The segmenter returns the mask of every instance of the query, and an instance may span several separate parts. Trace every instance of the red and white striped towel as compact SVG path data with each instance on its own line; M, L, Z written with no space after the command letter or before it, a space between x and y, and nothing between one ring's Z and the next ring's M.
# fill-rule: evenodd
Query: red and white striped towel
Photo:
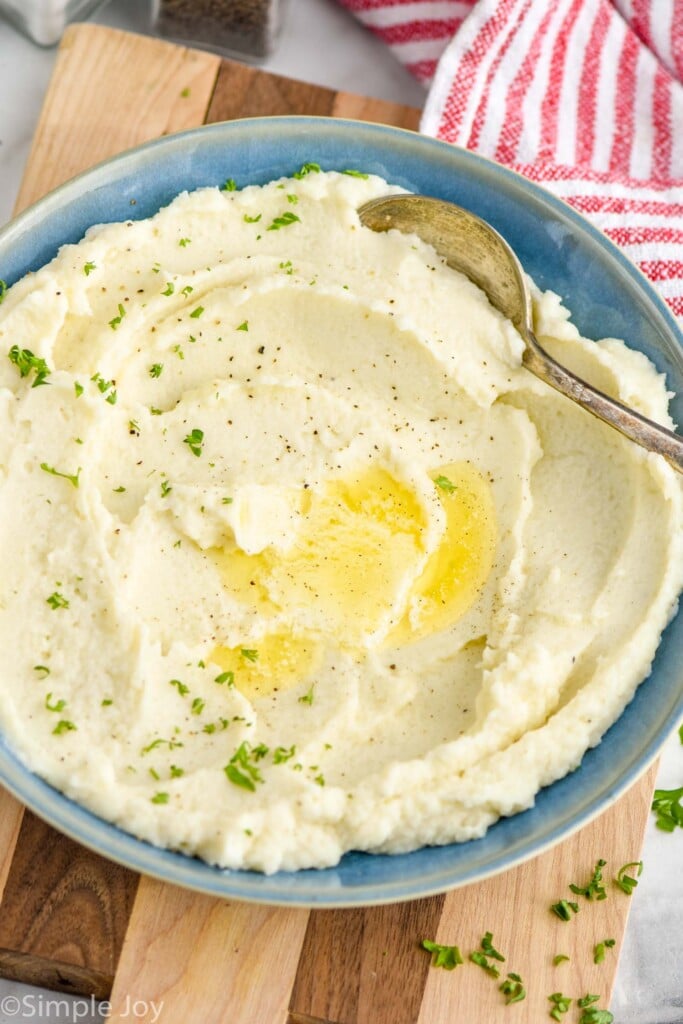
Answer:
M420 79L431 84L421 124L422 131L484 154L541 183L589 217L639 265L680 317L683 311L683 0L340 0L395 51L396 56Z

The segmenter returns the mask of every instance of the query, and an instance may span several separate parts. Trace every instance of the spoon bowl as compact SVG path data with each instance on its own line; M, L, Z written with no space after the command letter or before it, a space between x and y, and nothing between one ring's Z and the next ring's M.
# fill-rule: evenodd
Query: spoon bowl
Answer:
M557 362L540 344L534 334L531 298L520 262L504 238L487 222L455 204L428 196L399 194L375 199L363 205L358 212L362 224L375 231L397 230L407 234L414 234L433 247L451 268L463 273L485 293L492 305L511 321L524 342L523 365L539 378L642 447L662 456L677 470L683 473L683 438L600 391Z

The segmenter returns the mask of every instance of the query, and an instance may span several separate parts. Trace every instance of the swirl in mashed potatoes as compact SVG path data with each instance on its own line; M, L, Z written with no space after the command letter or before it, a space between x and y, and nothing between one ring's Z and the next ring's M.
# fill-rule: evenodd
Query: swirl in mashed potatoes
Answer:
M0 651L0 728L25 764L76 800L136 835L223 866L264 871L334 865L347 849L394 852L481 836L496 819L530 807L538 790L575 768L624 708L647 673L681 585L682 492L675 472L549 389L521 367L522 341L479 290L416 238L361 228L356 211L363 202L394 190L378 177L316 172L240 190L206 189L182 195L150 220L100 226L10 289L0 310ZM666 383L644 356L618 341L582 339L556 295L535 293L536 333L561 362L668 426Z

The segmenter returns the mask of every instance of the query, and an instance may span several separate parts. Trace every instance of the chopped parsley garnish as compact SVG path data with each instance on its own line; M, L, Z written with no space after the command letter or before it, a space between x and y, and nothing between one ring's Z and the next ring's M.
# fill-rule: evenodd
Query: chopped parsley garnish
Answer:
M202 449L204 440L204 433L201 429L195 428L183 439L183 443L187 444L189 448L195 456L199 457L202 453Z
M237 191L238 187L234 179L230 178L225 181L225 182L221 188L221 190L229 192Z
M85 275L88 276L96 269L96 263L89 261L84 264L83 270Z
M104 707L108 707L112 705L113 705L113 699L109 698L104 698L101 702L101 706Z
M505 957L493 947L492 942L493 936L491 932L487 932L481 940L481 947L486 955L501 962L505 962Z
M597 964L604 962L606 950L615 946L615 939L609 938L597 943L594 947L594 963Z
M310 173L319 173L321 169L320 165L314 162L307 162L302 165L299 171L293 173L292 177L297 180L300 180Z
M64 710L67 704L66 700L62 699L58 699L53 703L51 703L53 695L50 691L45 698L45 708L49 711L58 713Z
M189 244L191 244L191 239L186 237L180 239L178 243L180 247L185 247Z
M165 290L160 293L165 296L171 296L175 290L175 286L173 282L169 281Z
M230 671L225 671L215 677L214 682L220 685L227 683L228 687L234 686L234 672Z
M279 263L279 269L283 270L289 275L293 275L293 266L291 260L283 261Z
M450 481L445 475L439 475L434 480L435 485L445 492L450 494L454 492L458 487Z
M77 731L77 726L73 722L66 720L60 720L52 731L53 735L61 735L66 732L73 731Z
M368 179L370 176L366 173L355 169L346 169L342 171L343 174L358 178L364 179Z
M276 747L273 753L273 764L279 764L284 763L291 759L296 754L296 747L294 744L288 748L281 746Z
M151 798L151 802L155 804L167 804L169 800L169 794L166 792L158 792Z
M447 945L439 944L428 939L423 939L420 946L432 954L431 965L434 967L439 967L449 970L455 969L455 967L464 963L461 953L458 947L454 945Z
M171 679L168 684L176 688L180 696L186 696L190 691L188 686L181 681L177 679Z
M170 774L171 778L181 778L184 774L184 769L172 764L170 767Z
M69 606L69 600L57 591L55 591L46 599L46 603L48 603L53 610L60 609L67 609Z
M70 474L59 471L55 468L50 466L46 463L42 462L40 465L41 470L52 475L69 481L76 489L79 485L79 478L81 470L80 466L75 474Z
M287 195L287 199L289 203L293 205L298 203L299 198L296 194L292 193L288 193Z
M192 293L194 289L191 285L185 285L181 291L181 294L186 297L188 297ZM189 341L194 342L196 339L191 336L190 337Z
M258 659L258 650L254 649L241 649L240 654L247 660L252 663L255 663Z
M549 1001L554 1005L549 1014L554 1021L560 1021L562 1015L566 1014L569 1010L572 1002L572 998L565 996L559 991L548 996Z
M663 831L672 832L677 827L683 827L683 807L681 803L683 796L683 786L677 789L671 790L655 789L652 808L656 815L656 826Z
M4 280L0 280L0 305L3 302L8 289L8 287Z
M199 306L190 313L190 317L197 319L203 314L204 310L204 306Z
M320 774L315 777L313 781L320 786L325 786L325 780L323 775L321 774Z
M300 218L297 215L290 211L286 211L281 215L274 218L267 230L272 231L288 226L295 222L300 222Z
M191 713L197 715L201 714L205 706L205 701L201 698L197 697L193 699L191 706Z
M165 497L172 491L172 487L167 480L161 480L161 496Z
M176 740L169 740L162 738L157 738L148 745L141 749L141 755L144 755L164 745L166 745L170 751L177 748L183 747L183 743Z
M298 702L307 704L312 705L314 698L314 684L312 684L306 694L303 695L298 698Z
M551 905L550 909L554 913L563 921L567 921L571 920L571 910L575 914L579 912L579 907L577 903L561 899L558 903Z
M247 319L246 321L245 319L235 330L248 332L249 328Z
M114 493L123 493L126 491L126 487L122 485L117 486L119 487L113 488Z
M485 955L479 951L475 951L469 956L470 961L481 967L483 969L493 977L495 978L499 977L500 971L492 964L490 964Z
M254 216L251 216L245 213L243 218L246 223L256 223L260 221L263 215L260 213Z
M223 497L221 500L222 504L228 505L233 503L233 498L231 497Z
M77 398L82 395L84 390L83 385L76 381L74 384L74 388L75 394Z
M44 359L35 355L30 349L21 349L18 345L13 345L9 351L8 356L9 360L17 367L22 378L27 377L32 371L36 374L31 386L35 388L47 383L46 378L50 375L51 371Z
M574 894L581 895L590 900L594 898L599 901L605 899L607 895L606 891L602 882L602 869L606 864L605 860L599 859L596 864L593 874L586 886L582 887L572 884L568 885L570 889Z
M109 325L112 330L116 330L121 323L126 313L125 307L120 303L118 305L118 316L116 316L109 321Z
M223 768L228 779L234 784L251 791L255 791L257 782L263 782L259 769L250 761L251 751L249 743L244 741L238 748L228 764Z
M643 865L642 861L628 863L621 867L614 879L614 883L625 893L630 896L635 888L638 884L637 878L642 874ZM631 868L636 868L636 877L627 873Z
M521 977L512 971L503 982L499 985L499 989L505 997L505 1004L508 1005L524 1000L526 996L526 992Z
M46 666L42 665L35 665L33 668L34 671L41 674L42 677L44 678L50 674L50 668Z
M610 1011L598 1009L592 1005L599 999L599 995L588 995L577 1001L578 1007L584 1010L579 1020L578 1024L612 1024L614 1018Z

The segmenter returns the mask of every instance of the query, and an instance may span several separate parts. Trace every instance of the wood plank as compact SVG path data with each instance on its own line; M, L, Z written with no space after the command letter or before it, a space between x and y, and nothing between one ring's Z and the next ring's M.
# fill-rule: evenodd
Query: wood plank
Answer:
M135 1019L155 1024L155 1006L163 1003L163 1021L199 1021L203 1024L283 1024L306 930L308 911L232 903L177 889L150 879L143 879L138 893L112 995L109 1024L130 1022L130 998L147 1006L145 1014Z
M110 991L131 912L138 879L136 875L96 855L63 836L57 836L49 826L27 811L24 815L4 893L0 918L0 972L3 976L68 992L87 993L103 999Z
M384 123L415 130L419 126L420 111L413 107L395 104L346 92L339 92L265 72L225 59L221 64L215 88L205 122L210 123L242 117L277 115L333 116Z
M220 65L220 57L156 40L89 24L68 27L61 45L17 202L17 209L21 209L81 171L115 154L156 137L200 124L204 119Z
M568 881L585 881L599 855L608 858L610 872L638 856L655 778L654 767L615 807L565 843L532 862L485 883L439 897L398 906L360 910L312 912L240 905L185 892L143 877L138 884L116 972L111 1021L129 1020L131 999L148 1003L148 1021L155 1019L152 1003L164 1002L164 1019L240 1024L384 1024L439 1024L459 1020L472 1024L494 1024L517 1011L519 1020L546 1019L548 993L560 989L574 996L600 991L607 1005L630 901L618 892L602 903L583 906L578 918L566 925L550 916L548 905L566 893ZM267 114L326 114L417 127L419 113L409 108L307 85L165 43L91 25L72 27L65 37L43 111L18 205L22 205L89 164L151 137L208 120ZM5 897L0 907L0 971L42 984L105 995L138 878L87 854L27 814L20 829L21 809L7 794L0 793L0 895L6 878ZM505 966L522 974L529 993L523 1009L505 1008L496 983L469 962L452 973L432 968L418 941L426 937L458 944L467 955L488 929L509 958ZM611 935L618 940L601 967L591 965L592 944ZM558 951L567 951L572 963L551 969L550 958ZM79 900L84 908L82 922L76 914Z

